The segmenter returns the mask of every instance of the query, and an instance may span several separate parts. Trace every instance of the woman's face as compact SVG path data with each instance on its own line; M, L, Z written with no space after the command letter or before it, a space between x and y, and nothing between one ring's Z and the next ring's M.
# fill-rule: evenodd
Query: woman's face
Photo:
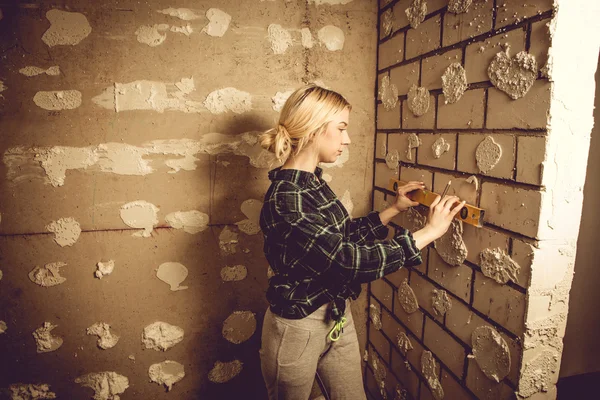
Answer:
M349 119L349 109L346 108L334 116L332 121L328 123L326 130L319 138L319 162L332 163L342 154L343 148L351 143L347 130Z

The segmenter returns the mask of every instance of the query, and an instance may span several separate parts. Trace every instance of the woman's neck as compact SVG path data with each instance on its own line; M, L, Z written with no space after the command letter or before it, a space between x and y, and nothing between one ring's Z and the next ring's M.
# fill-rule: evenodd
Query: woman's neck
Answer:
M317 154L311 151L307 151L311 148L304 148L299 154L289 157L284 163L281 168L284 169L295 169L309 172L313 174L319 162Z

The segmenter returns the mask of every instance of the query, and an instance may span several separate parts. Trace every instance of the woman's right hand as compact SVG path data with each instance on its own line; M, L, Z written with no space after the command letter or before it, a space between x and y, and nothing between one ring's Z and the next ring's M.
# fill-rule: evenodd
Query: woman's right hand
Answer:
M446 233L453 219L466 203L466 201L462 201L456 196L446 196L442 199L439 194L429 207L429 213L426 228L430 229L434 241Z
M425 227L416 232L413 233L417 248L422 249L432 242L446 233L455 215L463 208L466 203L465 200L461 202L459 198L455 196L446 196L442 199L439 195L432 203L429 208L428 220ZM452 208L457 202L459 204Z

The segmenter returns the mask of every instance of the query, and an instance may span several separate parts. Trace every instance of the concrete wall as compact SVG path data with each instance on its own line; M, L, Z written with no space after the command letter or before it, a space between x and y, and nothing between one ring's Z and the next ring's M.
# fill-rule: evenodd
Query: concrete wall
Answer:
M332 187L357 216L369 211L374 133L374 105L377 5L375 1L249 0L174 2L158 1L85 2L79 1L24 3L0 6L0 216L0 319L7 327L0 337L0 389L13 384L47 384L59 398L87 398L94 393L83 385L112 381L114 394L124 390L123 398L249 398L263 398L264 390L257 356L267 283L267 271L257 219L272 159L256 145L256 132L273 127L286 92L312 80L343 93L353 105L350 132L353 144L340 163L325 170ZM144 328L159 320L183 329L183 339L165 352L148 349L142 343ZM149 381L149 366L167 360L177 361L185 368L185 376L167 395L164 387ZM85 332L96 323L106 323L120 338L113 348L99 349L96 336ZM365 296L354 309L364 347L366 319ZM99 261L107 266L114 260L114 272L99 279L95 275ZM182 331L173 328L162 333L177 342ZM164 368L177 376L176 364L164 364ZM57 327L50 332L42 332L45 321ZM39 350L32 333L38 329Z
M378 210L394 199L387 187L389 179L422 180L434 191L441 194L447 182L452 179L451 192L486 211L484 228L454 224L446 236L424 251L424 263L416 268L404 269L371 285L371 319L368 330L369 373L365 376L370 393L377 398L384 390L389 398L401 393L415 399L465 399L554 398L560 358L572 268L581 203L577 189L585 170L592 102L587 89L576 111L563 120L559 103L576 95L566 89L568 79L556 71L568 62L581 62L581 83L590 81L589 55L594 53L595 40L577 51L566 51L566 28L587 12L583 4L566 6L560 29L554 28L558 51L554 53L554 66L548 59L553 2L549 0L515 1L449 2L459 7L451 11L447 1L426 1L401 0L380 2L379 28L377 125L374 206ZM406 212L393 222L417 230L423 219L416 213ZM566 186L566 171L577 176ZM564 137L572 128L573 142ZM585 32L582 27L570 40Z

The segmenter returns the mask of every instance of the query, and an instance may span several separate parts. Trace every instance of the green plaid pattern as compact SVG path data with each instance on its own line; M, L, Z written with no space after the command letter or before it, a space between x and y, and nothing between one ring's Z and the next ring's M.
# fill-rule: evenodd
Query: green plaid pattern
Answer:
M269 172L269 178L272 182L266 194L260 216L260 224L264 237L264 253L275 274L269 281L267 296L272 312L285 318L298 319L305 317L326 303L332 303L331 318L337 321L344 315L346 298L357 298L361 290L360 284L373 281L398 270L401 266L415 266L422 262L420 250L416 246L411 233L403 228L397 229L392 240L385 240L389 229L383 225L377 212L371 212L365 217L351 219L347 211L325 181L321 179L322 169L317 167L314 174L305 171L277 168Z

